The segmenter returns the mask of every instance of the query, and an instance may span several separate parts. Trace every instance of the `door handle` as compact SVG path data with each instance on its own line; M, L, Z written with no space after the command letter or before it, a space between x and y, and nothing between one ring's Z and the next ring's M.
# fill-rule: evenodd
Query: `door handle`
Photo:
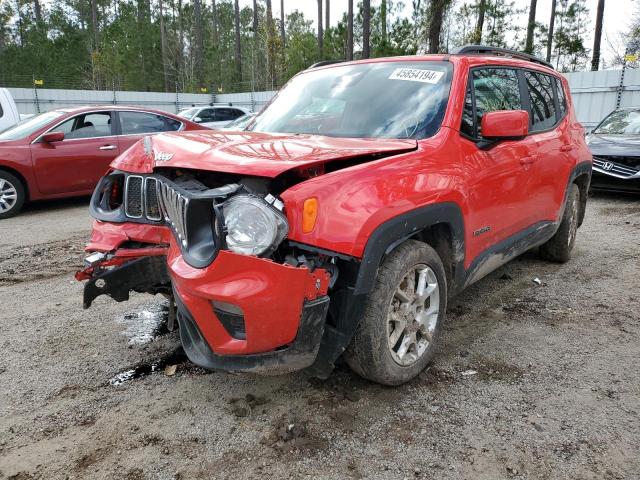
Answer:
M521 157L520 162L523 165L528 165L532 164L537 160L538 156L536 155L531 155L529 156Z
M99 147L99 150L104 151L106 151L115 150L117 147L113 145L107 145Z
M567 152L571 151L574 147L574 145L572 144L565 144L560 147L560 151L563 152Z

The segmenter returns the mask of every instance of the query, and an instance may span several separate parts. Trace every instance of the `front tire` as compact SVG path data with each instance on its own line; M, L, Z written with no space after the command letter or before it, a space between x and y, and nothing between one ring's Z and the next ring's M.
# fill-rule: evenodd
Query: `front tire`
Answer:
M21 181L13 175L7 172L0 170L0 219L3 219L11 217L17 214L22 208L26 197L24 187Z
M579 187L572 183L568 195L567 202L559 228L552 238L540 247L540 254L543 258L554 262L563 263L567 262L571 258L571 254L574 244L578 226L580 203L580 192Z
M351 369L363 377L382 384L395 386L407 382L419 374L432 359L445 315L447 299L447 287L444 267L438 253L427 244L413 240L408 240L397 248L382 261L373 291L369 294L362 318L350 345L345 352L345 358Z

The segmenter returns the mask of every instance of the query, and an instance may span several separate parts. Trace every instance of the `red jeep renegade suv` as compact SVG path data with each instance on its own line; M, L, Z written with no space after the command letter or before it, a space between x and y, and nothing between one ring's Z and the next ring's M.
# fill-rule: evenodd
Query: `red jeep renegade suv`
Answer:
M328 375L340 354L362 376L384 384L399 385L417 375L432 358L445 316L448 299L496 268L535 246L547 260L568 261L584 213L591 174L591 155L584 142L584 130L576 120L566 81L545 62L508 50L470 45L451 55L389 58L317 65L295 76L243 132L171 132L146 139L118 158L95 190L91 210L97 220L90 251L94 251L86 271L85 306L103 292L123 301L131 290L166 293L174 298L182 343L190 360L204 368L281 372L307 368L320 377Z

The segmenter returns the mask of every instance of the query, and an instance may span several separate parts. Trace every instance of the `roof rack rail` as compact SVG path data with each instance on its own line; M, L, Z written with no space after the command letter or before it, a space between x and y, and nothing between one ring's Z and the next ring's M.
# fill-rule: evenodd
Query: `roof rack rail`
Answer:
M516 58L540 64L550 68L554 69L552 64L532 55L514 50L504 48L480 45L465 45L452 51L454 55L475 54L483 54L501 56Z
M313 64L307 69L311 69L320 67L333 64L340 63L344 62L344 60L324 60L326 61L321 61Z

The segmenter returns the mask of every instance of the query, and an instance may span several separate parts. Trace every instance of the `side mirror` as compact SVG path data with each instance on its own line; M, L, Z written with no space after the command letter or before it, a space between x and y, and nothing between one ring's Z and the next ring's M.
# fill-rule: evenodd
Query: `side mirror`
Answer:
M42 141L46 143L50 143L59 142L64 140L65 136L64 132L50 132L45 134L41 137Z
M203 121L201 117L197 116L193 118L193 121L196 123L202 123L202 121Z
M523 110L503 110L485 113L482 117L481 124L481 129L482 137L488 140L500 140L519 139L528 135L529 121L529 113Z

